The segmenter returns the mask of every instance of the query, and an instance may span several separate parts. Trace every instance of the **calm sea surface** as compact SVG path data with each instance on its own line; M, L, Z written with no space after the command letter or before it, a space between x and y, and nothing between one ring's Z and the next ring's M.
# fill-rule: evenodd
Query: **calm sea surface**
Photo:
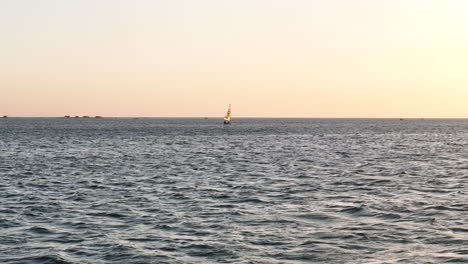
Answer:
M468 120L264 119L233 119L233 125L223 127L221 119L39 119L12 118L0 120L0 264L107 263L415 263L468 263Z

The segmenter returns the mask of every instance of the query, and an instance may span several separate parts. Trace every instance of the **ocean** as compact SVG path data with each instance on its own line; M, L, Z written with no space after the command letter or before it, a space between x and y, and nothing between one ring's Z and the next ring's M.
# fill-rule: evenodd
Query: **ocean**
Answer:
M231 126L223 126L220 118L138 118L69 119L59 118L10 118L0 120L0 264L18 264L191 263L364 263L468 263L468 120L410 119L234 119Z

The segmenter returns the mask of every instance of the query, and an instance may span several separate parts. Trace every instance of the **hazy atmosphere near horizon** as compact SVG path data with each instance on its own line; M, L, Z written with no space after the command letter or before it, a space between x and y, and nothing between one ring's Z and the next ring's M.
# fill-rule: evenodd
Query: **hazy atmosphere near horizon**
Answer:
M322 1L306 0L245 0L231 1L209 0L178 0L168 1L146 0L79 0L4 0L0 4L0 115L19 116L48 116L81 115L169 117L218 117L223 115L228 104L233 104L234 117L381 117L468 118L468 51L468 2L463 0L357 0L353 1L333 0Z

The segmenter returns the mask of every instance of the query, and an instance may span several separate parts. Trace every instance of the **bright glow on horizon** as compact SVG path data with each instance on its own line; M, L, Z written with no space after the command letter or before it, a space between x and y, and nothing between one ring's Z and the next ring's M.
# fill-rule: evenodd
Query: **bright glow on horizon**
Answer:
M357 0L353 1L341 0L241 0L235 1L201 0L197 1L185 0L80 0L4 0L0 5L0 115L21 116L48 116L81 115L169 117L222 117L231 102L234 117L381 117L468 118L468 15L468 0Z

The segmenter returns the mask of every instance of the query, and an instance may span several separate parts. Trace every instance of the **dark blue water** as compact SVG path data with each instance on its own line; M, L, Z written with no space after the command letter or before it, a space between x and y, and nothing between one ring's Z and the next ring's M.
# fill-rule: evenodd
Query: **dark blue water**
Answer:
M0 263L10 264L87 263L372 263L468 263L468 120L250 119L235 119L232 126L223 127L219 119L16 119L0 119Z

